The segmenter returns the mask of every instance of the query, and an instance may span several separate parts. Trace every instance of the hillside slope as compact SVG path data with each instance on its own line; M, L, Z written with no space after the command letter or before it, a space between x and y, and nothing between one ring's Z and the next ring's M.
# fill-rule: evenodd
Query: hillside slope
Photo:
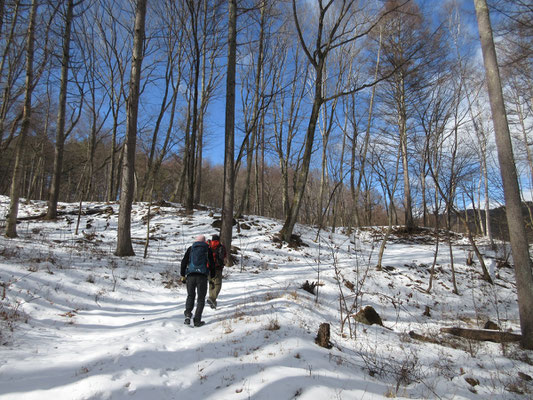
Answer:
M513 270L488 259L496 283L493 287L482 280L478 265L466 266L468 247L458 239L453 250L459 295L452 294L449 252L441 243L432 293L426 293L435 249L434 239L428 233L415 237L395 237L386 248L383 271L374 268L380 233L378 228L349 235L320 232L300 225L296 229L304 244L294 249L273 239L282 226L278 220L249 216L234 227L235 265L227 268L217 310L204 309L205 326L193 329L183 324L185 288L178 280L180 258L197 234L211 235L216 232L212 225L220 214L206 209L187 217L177 205L164 204L153 207L147 258L143 258L148 208L146 204L134 204L132 233L136 256L125 258L114 257L118 204L86 204L76 236L76 204L61 204L62 217L56 222L27 218L18 225L19 239L0 238L0 283L2 291L0 307L0 399L303 399L378 399L391 397L461 399L523 399L532 396L533 352L522 351L517 345L468 341L440 333L440 328L453 326L482 328L488 320L496 322L505 330L519 333ZM381 317L384 326L357 324L351 315L364 306L372 306ZM320 347L314 342L320 324L327 322L331 328L331 349ZM44 201L20 205L20 218L42 215L46 210ZM9 199L0 196L0 221L5 218ZM306 282L319 284L314 295L300 288ZM434 342L415 340L411 331Z

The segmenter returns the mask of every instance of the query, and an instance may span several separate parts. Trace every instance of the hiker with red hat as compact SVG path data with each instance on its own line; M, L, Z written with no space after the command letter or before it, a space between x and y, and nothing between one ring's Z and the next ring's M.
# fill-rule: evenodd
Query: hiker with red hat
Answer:
M217 305L217 298L221 290L222 284L222 279L224 264L225 266L226 251L225 247L220 243L220 239L219 235L214 234L211 239L207 241L214 261L215 269L215 274L210 278L209 283L209 296L207 302L212 309L216 309Z

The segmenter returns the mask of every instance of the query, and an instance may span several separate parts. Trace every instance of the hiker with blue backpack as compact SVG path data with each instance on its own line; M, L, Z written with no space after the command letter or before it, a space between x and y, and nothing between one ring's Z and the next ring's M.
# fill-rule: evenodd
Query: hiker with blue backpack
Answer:
M195 327L199 327L205 324L201 319L208 287L208 275L212 278L215 276L215 265L212 253L209 248L204 235L197 235L195 241L187 250L181 262L181 275L186 284L187 292L187 297L185 307L185 318L184 323L190 325L196 296L197 294L196 308L193 321Z

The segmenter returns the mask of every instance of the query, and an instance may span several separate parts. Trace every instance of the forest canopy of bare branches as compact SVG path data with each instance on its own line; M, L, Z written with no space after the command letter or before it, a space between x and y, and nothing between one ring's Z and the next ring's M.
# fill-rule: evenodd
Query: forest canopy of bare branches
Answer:
M472 209L471 217L478 216L476 230L488 236L495 229L485 217L487 210L503 204L503 191L496 158L492 124L473 6L470 1L306 1L238 0L235 132L235 214L252 213L284 219L293 211L295 194L302 191L296 212L299 222L332 227L397 224L435 226L436 217L460 209ZM135 2L119 0L36 1L35 39L29 100L26 91L28 34L32 3L20 0L0 0L0 194L9 194L16 165L20 165L19 195L24 198L63 201L117 201L120 197L134 31ZM219 0L148 1L140 82L136 148L134 201L177 201L221 207L223 198L224 112L227 59L228 2ZM533 124L532 100L533 10L528 1L492 0L490 6L519 181L524 200L529 200L533 182L533 158L530 147ZM27 118L27 130L21 151L17 150ZM31 102L31 115L24 111Z

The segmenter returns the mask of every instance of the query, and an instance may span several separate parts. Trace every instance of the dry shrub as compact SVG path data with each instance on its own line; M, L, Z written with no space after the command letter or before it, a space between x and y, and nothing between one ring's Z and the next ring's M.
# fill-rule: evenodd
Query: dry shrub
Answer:
M280 329L280 326L279 322L277 318L271 318L269 321L269 322L265 328L266 330L271 331L275 331Z

